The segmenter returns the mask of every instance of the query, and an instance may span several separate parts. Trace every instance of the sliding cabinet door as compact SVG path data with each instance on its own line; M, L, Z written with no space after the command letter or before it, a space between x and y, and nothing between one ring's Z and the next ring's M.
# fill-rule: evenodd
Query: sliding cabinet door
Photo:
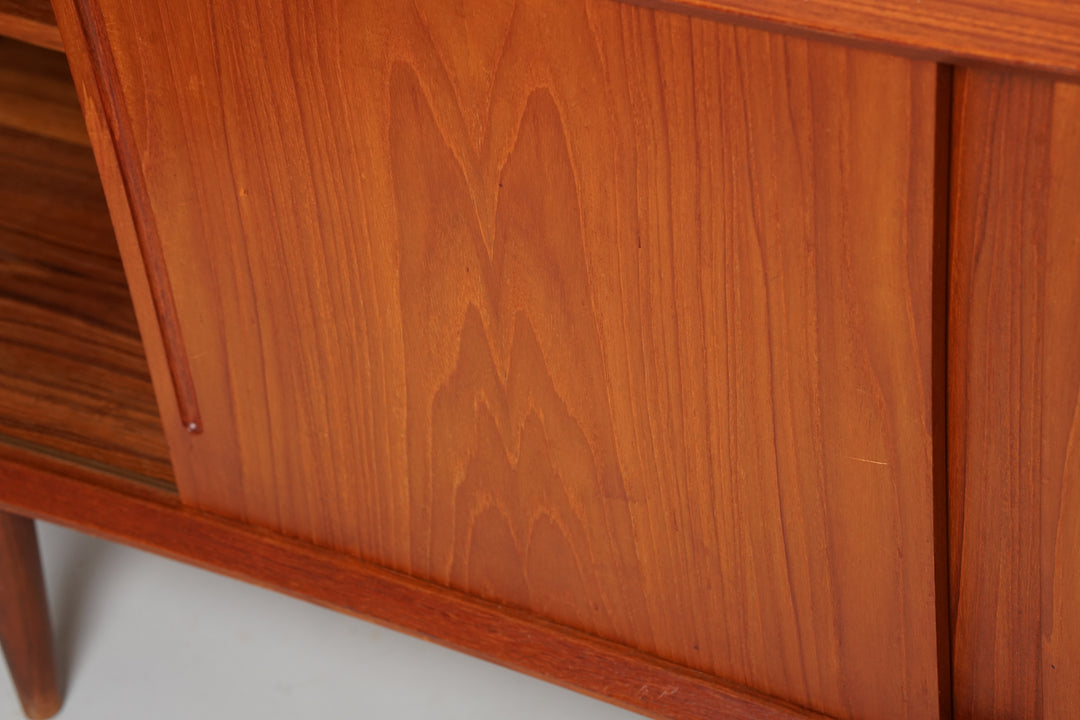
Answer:
M77 0L108 130L117 148L153 303L139 303L144 322L157 321L163 342L150 346L183 501L516 607L841 718L930 718L939 704L934 514L934 250L939 124L939 72L933 65L598 0L373 0L342 2Z
M959 74L956 87L950 367L950 496L955 696L956 718L1042 718L1056 720L1080 717L1080 121L1080 86L1017 74L969 70Z

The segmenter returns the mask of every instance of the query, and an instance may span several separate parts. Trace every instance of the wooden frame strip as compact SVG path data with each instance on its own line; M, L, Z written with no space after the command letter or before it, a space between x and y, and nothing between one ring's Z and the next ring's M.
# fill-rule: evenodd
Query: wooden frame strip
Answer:
M956 0L762 0L622 0L628 3L777 31L794 32L944 62L963 64L993 64L1019 67L1080 79L1080 4L1070 0L969 0L961 3Z

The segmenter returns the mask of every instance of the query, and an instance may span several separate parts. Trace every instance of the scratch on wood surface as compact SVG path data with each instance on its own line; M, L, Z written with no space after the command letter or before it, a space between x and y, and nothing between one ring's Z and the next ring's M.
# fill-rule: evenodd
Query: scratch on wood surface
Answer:
M863 462L883 466L888 466L889 463L885 461L880 461L867 458L860 457L854 456L847 456L848 458L859 462Z

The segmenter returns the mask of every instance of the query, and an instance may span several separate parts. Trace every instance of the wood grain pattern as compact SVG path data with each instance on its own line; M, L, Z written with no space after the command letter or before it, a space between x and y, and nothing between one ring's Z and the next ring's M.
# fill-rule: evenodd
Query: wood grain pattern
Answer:
M172 473L150 380L94 160L88 147L55 140L68 137L86 143L86 130L74 131L69 116L79 108L69 76L65 87L61 67L53 66L54 53L0 39L0 97L6 101L0 113L0 442L19 442L27 452L63 453L171 484ZM51 138L22 131L40 126Z
M987 62L1020 66L1077 77L1080 73L1080 11L1071 0L1011 0L1007 3L982 0L815 0L808 2L785 0L624 0L631 3L763 27L776 31L803 33L920 55L939 60L962 62ZM47 0L0 0L0 34L57 50L65 49Z
M138 484L116 489L117 478L41 458L33 468L12 460L0 445L0 507L9 508L228 575L384 624L655 717L706 720L729 717L750 720L825 720L822 716L766 698L746 689L716 682L712 678L521 612L399 574L348 556L183 507L174 496Z
M1068 0L855 0L625 0L635 4L768 28L844 40L882 50L901 51L940 61L981 64L990 63L1017 66L1074 77L1080 76L1080 4Z
M606 2L468 2L455 10L435 2L280 7L187 0L166 5L108 0L98 3L120 83L110 101L123 109L157 223L206 424L205 435L186 439L167 421L183 500L518 608L803 705L843 717L932 717L938 712L935 612L931 397L933 184L937 76L935 67Z
M32 520L0 511L0 641L10 674L26 715L33 719L51 717L60 709L61 699L57 683L50 622L35 527Z
M50 49L63 51L64 47L60 36L49 0L0 0L0 36L8 37Z
M1042 718L1056 720L1080 716L1080 462L1080 204L1080 87L1017 75L965 71L957 82L955 138L950 369L950 487L955 698L956 718Z
M63 55L0 37L0 126L77 145L89 146L89 138L66 60Z

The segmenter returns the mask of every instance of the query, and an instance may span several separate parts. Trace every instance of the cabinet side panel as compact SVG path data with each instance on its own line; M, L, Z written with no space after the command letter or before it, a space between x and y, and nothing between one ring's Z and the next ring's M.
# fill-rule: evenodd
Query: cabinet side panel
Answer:
M950 348L950 491L955 711L958 718L998 717L1063 719L1080 716L1080 499L1080 169L1080 87L1023 76L971 70L961 72L956 87Z
M184 502L283 532L545 617L838 717L923 718L937 715L932 450L932 268L937 70L934 66L615 3L526 0L305 3L100 0L101 14L173 288L205 427L176 465Z

